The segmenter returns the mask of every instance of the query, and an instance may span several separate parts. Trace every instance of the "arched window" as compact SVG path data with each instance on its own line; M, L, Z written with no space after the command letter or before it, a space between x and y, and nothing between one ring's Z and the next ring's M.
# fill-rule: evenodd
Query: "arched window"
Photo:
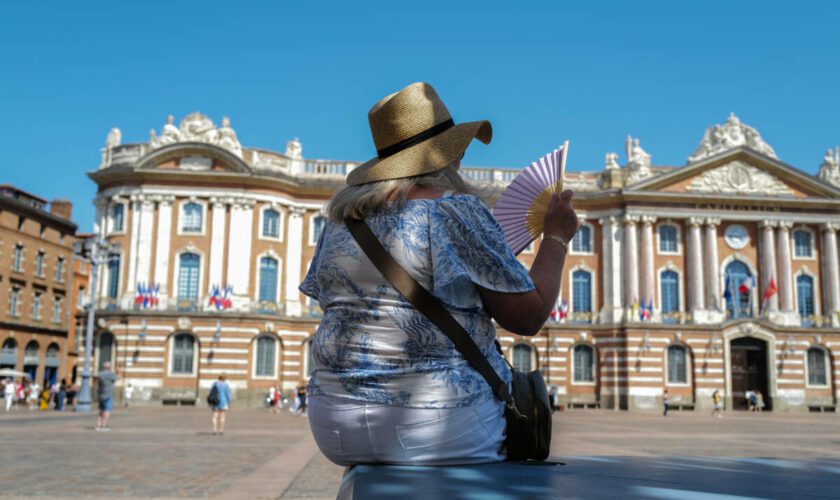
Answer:
M314 369L313 342L313 338L309 338L304 344L304 354L305 360L304 373L306 377L310 377Z
M196 307L199 295L200 256L193 253L183 253L179 257L178 296L178 306L182 309L192 309Z
M676 271L667 270L660 273L660 294L662 318L663 323L675 323L679 321L679 313L680 309L679 298L679 275Z
M572 279L573 313L591 313L592 309L592 277L590 272L583 270L577 270L573 272Z
M279 238L279 223L280 215L278 211L274 209L267 209L263 211L262 232L262 237Z
M726 301L727 312L728 318L748 317L752 315L751 308L751 292L755 285L755 281L748 267L743 262L737 261L733 261L727 265L725 273L725 288L724 297Z
M48 346L46 353L44 378L46 383L52 384L56 382L58 373L58 368L60 364L60 349L57 343L53 343Z
M688 380L687 357L687 352L685 346L676 345L668 346L667 353L667 380L669 384L686 384Z
M658 227L659 245L659 252L665 254L674 254L678 253L678 228L669 224L663 224Z
M808 231L802 229L793 231L794 249L794 256L797 258L809 258L813 257L811 233Z
M270 256L265 256L260 259L259 274L259 284L258 299L260 303L268 303L273 305L277 300L278 268L278 261Z
M15 369L17 362L17 342L11 338L7 338L2 345L2 351L0 351L0 368L10 368Z
M317 215L312 218L310 244L313 245L317 243L325 226L326 220L325 216Z
M114 232L120 232L124 230L124 217L125 205L122 203L118 203L113 205L111 211L111 230Z
M816 347L810 347L807 352L807 364L808 386L828 386L828 370L827 353L824 349Z
M592 227L587 224L581 224L578 230L572 240L572 253L592 253Z
M172 341L172 356L171 373L174 375L192 375L194 370L195 348L195 340L193 336L189 334L184 333L175 335Z
M40 347L37 341L32 340L26 345L24 353L24 362L23 371L29 374L31 381L35 381L38 367L40 363L39 351Z
M203 209L202 205L194 202L188 202L183 207L182 227L181 228L182 232L189 233L200 233L202 230Z
M815 312L814 305L814 281L812 277L801 273L796 279L798 311L800 316L802 326L812 326L814 323L814 316Z
M102 332L99 336L97 346L97 371L103 370L105 362L110 362L113 366L114 344L114 336L109 332Z
M595 381L594 375L595 373L595 361L594 350L591 346L583 344L577 344L573 350L573 382L591 383Z
M265 335L257 338L256 345L255 377L275 377L276 353L276 347L277 341L269 336Z
M521 343L513 345L512 356L513 361L512 364L514 368L524 373L528 373L534 369L533 365L534 349L528 344Z

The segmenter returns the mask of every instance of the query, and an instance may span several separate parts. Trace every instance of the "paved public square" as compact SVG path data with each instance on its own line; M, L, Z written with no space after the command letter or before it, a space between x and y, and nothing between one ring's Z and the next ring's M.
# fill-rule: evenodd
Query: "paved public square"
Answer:
M225 436L213 436L209 431L209 412L202 408L180 407L145 407L118 411L113 415L111 432L93 432L95 416L70 413L15 411L0 416L0 496L147 497L335 498L344 469L331 464L319 453L310 436L307 418L286 413L276 414L254 409L231 410ZM840 459L840 417L836 414L772 414L730 413L720 420L699 412L673 413L666 419L657 414L604 411L563 411L555 414L553 455L571 464L587 462L586 457L622 456L651 457L774 457L790 459Z

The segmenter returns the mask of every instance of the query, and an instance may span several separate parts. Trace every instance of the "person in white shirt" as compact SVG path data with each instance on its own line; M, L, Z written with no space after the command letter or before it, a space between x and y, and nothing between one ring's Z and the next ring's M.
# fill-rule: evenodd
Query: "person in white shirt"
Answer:
M4 381L4 391L5 407L7 413L11 410L14 401L15 391L15 386L12 379L6 378Z
M27 397L30 411L36 409L38 404L38 399L40 395L41 390L40 386L37 382L33 382L29 388L29 392Z
M133 395L134 389L131 383L128 383L124 391L124 402L123 404L125 408L129 408Z

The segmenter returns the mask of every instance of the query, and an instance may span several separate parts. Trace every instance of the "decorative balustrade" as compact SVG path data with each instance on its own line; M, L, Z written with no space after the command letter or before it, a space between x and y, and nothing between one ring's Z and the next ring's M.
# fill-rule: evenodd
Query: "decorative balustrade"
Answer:
M308 176L321 178L328 177L343 178L359 164L358 162L322 160L301 160L304 162L303 175Z
M480 182L502 184L509 184L513 179L521 170L519 169L480 168L472 167L464 167L460 169L461 175L468 179L476 182Z
M106 312L162 312L185 313L195 313L217 315L258 314L277 316L285 314L285 304L265 301L251 301L246 304L224 309L218 308L210 304L207 298L200 300L194 299L172 298L166 301L162 301L154 306L145 306L138 304L132 300L127 306L118 299L110 298L99 298L97 302L97 311Z

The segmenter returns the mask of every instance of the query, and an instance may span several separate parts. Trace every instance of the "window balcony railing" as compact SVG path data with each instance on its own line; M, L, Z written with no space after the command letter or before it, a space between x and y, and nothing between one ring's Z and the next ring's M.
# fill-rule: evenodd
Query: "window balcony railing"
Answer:
M285 315L285 304L266 301L252 301L246 304L224 309L210 304L208 299L201 300L190 298L172 298L167 301L162 300L156 305L144 305L133 300L128 301L112 298L99 298L96 304L97 310L112 312L118 311L133 312L164 312L187 313L201 313L217 315L250 314Z

